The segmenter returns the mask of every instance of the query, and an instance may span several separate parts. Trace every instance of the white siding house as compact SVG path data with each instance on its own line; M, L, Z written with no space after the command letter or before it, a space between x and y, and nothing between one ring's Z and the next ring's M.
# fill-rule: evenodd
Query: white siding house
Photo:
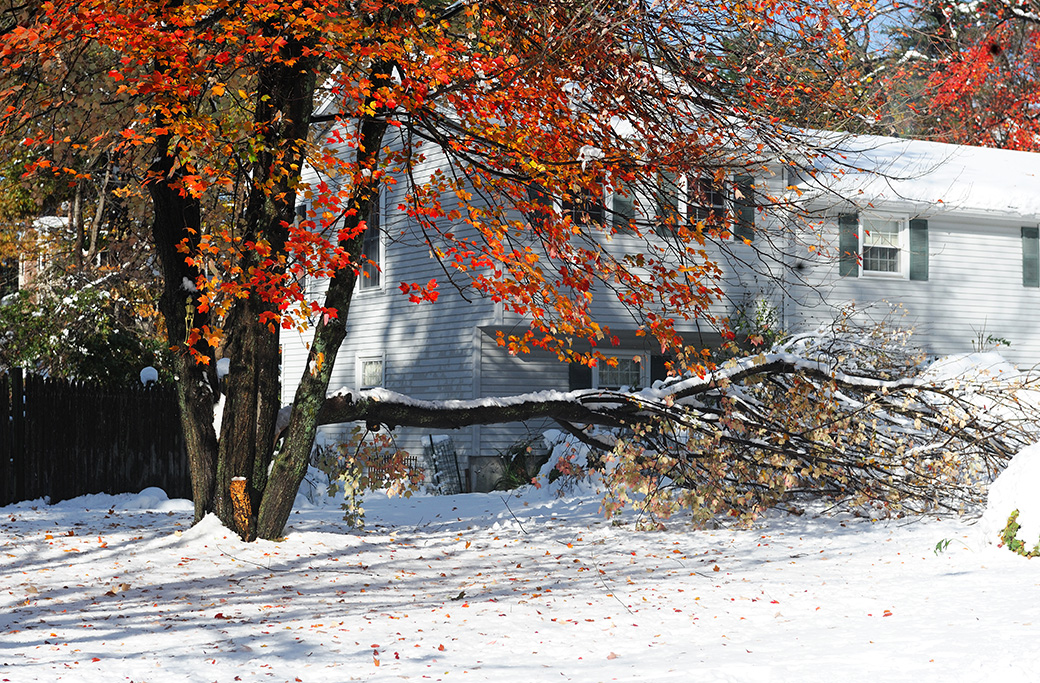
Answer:
M804 284L789 288L784 300L785 328L795 331L830 322L840 308L851 303L877 313L897 306L896 323L915 328L914 340L925 352L935 355L963 352L1001 340L1000 353L1021 366L1040 364L1040 262L1037 235L1040 224L1040 154L874 137L853 137L840 143L842 174L834 176L823 163L816 178L799 182L807 207L820 216L823 226L821 238L833 258L807 258L800 265Z
M792 176L781 171L754 180L757 195L791 198L809 218L809 227L791 230L788 219L761 210L755 215L730 197L728 208L743 219L734 232L754 226L751 245L734 238L710 246L722 267L720 316L731 315L741 302L765 298L776 309L787 331L795 332L830 322L842 306L901 305L905 314L895 322L916 327L915 341L931 355L967 351L990 337L1011 342L999 350L1016 363L1030 365L1040 361L1040 155L883 138L836 138L830 146L838 151L813 159L814 172ZM514 330L525 321L488 300L462 294L443 282L444 273L423 244L407 238L407 218L394 208L403 201L404 183L383 189L380 223L383 235L377 252L381 273L357 291L348 317L348 333L336 363L331 389L381 386L421 399L473 399L548 389L652 382L663 375L663 361L618 303L606 297L598 312L622 343L609 351L622 361L617 369L598 370L570 367L546 352L514 357L496 343L496 332ZM496 454L527 433L537 434L549 424L477 426L452 433L464 469L469 456ZM283 337L283 401L290 402L305 365L307 338L289 333ZM400 282L425 282L432 277L442 282L437 303L415 305L397 289ZM682 331L689 344L712 345L720 341L712 329L689 323ZM396 435L401 447L419 453L427 433L402 428ZM433 155L415 172L417 178L427 174L436 163ZM326 436L334 439L337 430L326 428Z

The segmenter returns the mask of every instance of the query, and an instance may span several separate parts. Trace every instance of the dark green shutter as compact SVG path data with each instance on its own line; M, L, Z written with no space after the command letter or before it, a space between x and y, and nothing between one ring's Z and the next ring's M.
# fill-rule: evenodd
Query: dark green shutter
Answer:
M755 206L753 180L750 176L741 176L736 179L736 193L734 199L735 222L733 232L735 239L752 241L754 236Z
M839 216L839 274L843 277L849 276L858 278L859 272L859 221L858 214L844 214Z
M1023 287L1040 287L1040 239L1038 235L1040 231L1037 227L1021 227L1023 261Z
M657 199L657 218L659 227L669 226L669 230L673 230L679 221L678 202L679 195L678 182L678 175L671 172L662 172L658 178Z
M528 197L531 204L532 212L531 219L541 222L546 220L553 209L553 198L544 188L537 184L533 183L528 186Z
M910 255L909 280L927 281L929 277L929 254L928 221L924 219L910 219L909 224L909 237Z
M621 232L630 230L635 219L634 200L634 193L631 187L627 187L623 188L625 195L614 193L613 198L612 213L613 227L616 232Z
M569 390L588 389L592 388L592 368L579 362L569 363Z
M651 355L650 362L650 379L651 385L657 381L663 381L667 379L667 360L664 356L658 355Z

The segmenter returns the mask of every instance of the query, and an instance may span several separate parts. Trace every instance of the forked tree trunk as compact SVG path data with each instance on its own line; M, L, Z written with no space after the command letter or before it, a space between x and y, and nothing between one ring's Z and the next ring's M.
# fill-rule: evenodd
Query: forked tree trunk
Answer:
M266 300L251 286L246 297L237 299L224 326L227 341L224 353L230 362L215 479L214 510L223 523L249 541L257 535L257 513L272 497L291 507L302 476L285 481L285 472L277 468L268 476L274 444L275 424L280 405L278 323L272 321L279 310L276 301ZM257 126L268 129L269 148L260 152L251 168L251 188L243 218L243 243L267 244L271 254L285 254L289 225L294 219L298 173L286 173L287 168L301 169L309 131L316 82L314 58L307 58L304 44L290 39L278 57L260 71L254 118ZM285 265L271 265L254 249L245 248L240 266L247 279L253 269L274 278L282 273ZM246 496L233 500L231 493L232 481L245 480ZM263 538L281 537L283 524L278 529L265 527L259 532ZM311 444L305 446L309 457Z
M215 512L224 524L235 529L249 541L255 536L254 524L256 507L266 491L268 467L273 446L275 422L280 406L280 395L278 377L278 327L273 331L260 321L260 312L273 308L254 295L238 301L225 327L229 342L224 352L230 363L220 438L216 474ZM246 479L247 507L238 511L238 518L230 493L234 478Z
M282 535L302 480L306 472L318 425L318 415L325 402L332 371L340 346L346 335L346 324L357 278L355 271L349 267L337 272L330 282L324 305L337 311L336 318L323 318L316 327L308 358L307 370L301 379L294 397L292 411L282 447L274 458L270 476L257 519L257 536L272 539ZM359 125L358 167L370 169L376 168L388 123L382 117L363 117ZM345 228L356 228L378 200L379 185L377 180L371 180L369 185L355 187L344 220ZM352 255L352 261L357 263L362 251L363 235L359 233L354 239L341 245ZM373 70L373 81L377 83L390 78L393 65L381 62Z
M213 428L214 364L199 367L183 346L191 329L201 327L204 316L194 311L191 294L181 286L185 279L194 282L199 272L186 264L176 247L186 238L190 250L198 246L201 227L198 201L180 195L172 185L176 179L175 164L160 140L160 161L156 163L150 188L156 216L153 231L164 273L164 293L161 305L171 346L179 346L176 363L178 393L191 466L196 522L210 510L245 539L281 537L309 460L337 352L346 334L346 321L357 276L351 267L340 271L331 281L325 305L338 311L338 317L324 319L316 328L309 367L298 388L285 439L279 453L273 453L275 422L279 406L279 334L261 314L277 312L277 302L265 301L250 287L248 296L236 300L224 325L226 343L223 353L230 362L219 444ZM290 41L282 48L283 54L259 72L256 125L268 128L270 148L260 153L251 168L251 190L241 224L243 241L267 242L273 254L284 254L288 224L294 219L298 173L286 174L285 168L301 168L310 125L315 88L315 64L299 41ZM365 117L360 125L359 165L375 170L387 124L381 117ZM355 188L344 227L357 227L378 197L378 180ZM252 266L270 271L254 250L245 249L240 264L246 274ZM356 263L362 251L362 234L342 244ZM392 65L381 64L374 68L373 80L390 79ZM244 478L246 496L232 496L232 486L240 487Z

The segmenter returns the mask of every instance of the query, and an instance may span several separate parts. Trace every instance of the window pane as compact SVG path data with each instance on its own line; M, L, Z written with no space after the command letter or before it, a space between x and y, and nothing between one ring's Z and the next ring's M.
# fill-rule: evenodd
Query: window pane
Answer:
M377 198L370 212L363 238L362 252L364 260L362 264L361 281L360 285L361 289L376 288L381 287L381 254L380 243L381 239L379 202Z
M706 221L715 225L721 224L726 214L725 198L722 188L711 179L702 177L698 179L692 194L691 199L693 206L692 216L697 221Z
M871 219L864 218L863 223L863 271L899 273L900 269L900 256L899 241L900 225L899 221Z
M884 272L890 272L895 273L899 272L899 250L897 249L878 247L865 247L863 257L863 268L865 271Z
M587 188L571 196L565 197L562 203L563 214L570 217L574 225L586 226L596 224L602 224L604 220L604 207L601 201Z
M634 357L623 358L617 358L617 366L611 367L602 362L599 366L599 388L616 389L626 386L634 389L640 387L642 378L641 365Z
M381 386L383 382L382 374L383 372L383 361L378 359L376 360L362 360L360 364L361 366L360 378L361 388L369 388Z

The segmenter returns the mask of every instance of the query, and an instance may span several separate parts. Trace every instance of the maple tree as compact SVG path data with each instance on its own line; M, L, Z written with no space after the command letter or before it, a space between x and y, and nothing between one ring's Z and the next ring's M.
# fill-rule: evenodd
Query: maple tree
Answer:
M909 133L952 143L1024 150L1038 150L1040 128L1036 115L1040 92L1036 85L1040 60L1040 16L1034 3L1004 2L955 3L940 1L921 1L895 30L897 48L890 57L899 67L892 68L886 82L893 92L908 97L916 116L909 123Z
M643 206L647 219L625 227L643 241L638 253L609 250L614 221L585 221L580 211L555 212L548 198L574 199L609 191L634 198L673 195L686 177L695 203L699 178L720 181L735 174L762 171L766 158L804 158L795 132L770 102L795 99L838 110L850 101L842 78L856 79L856 69L833 68L848 54L838 19L865 12L868 4L799 1L622 3L561 0L448 3L432 0L289 1L169 0L154 2L52 0L4 7L0 32L2 140L34 152L26 174L64 177L75 188L86 171L74 160L102 156L121 171L119 196L140 204L163 281L159 304L174 357L181 414L191 462L196 520L210 510L245 537L280 537L308 462L317 426L331 416L376 423L424 425L425 415L406 405L326 404L326 392L358 280L373 271L363 255L364 230L382 185L408 182L404 211L453 284L500 302L530 319L530 329L499 341L517 352L541 346L575 362L596 362L596 352L577 353L568 339L609 340L612 335L590 313L594 296L615 295L637 312L642 331L676 348L675 322L694 317L715 322L710 306L720 295L709 245L729 238L733 216L713 215L683 221L676 211ZM315 327L308 368L296 393L289 422L276 449L279 330L309 323ZM213 429L217 356L231 360L220 434ZM421 303L438 299L438 281L402 283L403 295ZM428 155L441 155L451 170L417 180L413 172ZM322 301L308 300L302 277L329 277ZM794 59L804 49L829 55L825 79L813 60ZM230 489L245 480L245 510L236 517ZM802 37L798 47L777 46L780 25ZM504 407L481 419L510 420L527 408ZM703 356L691 354L690 373L703 375L712 368ZM298 221L296 205L308 198L311 211ZM792 68L780 69L767 54L791 59ZM573 408L548 406L565 421ZM303 182L308 165L318 180Z

